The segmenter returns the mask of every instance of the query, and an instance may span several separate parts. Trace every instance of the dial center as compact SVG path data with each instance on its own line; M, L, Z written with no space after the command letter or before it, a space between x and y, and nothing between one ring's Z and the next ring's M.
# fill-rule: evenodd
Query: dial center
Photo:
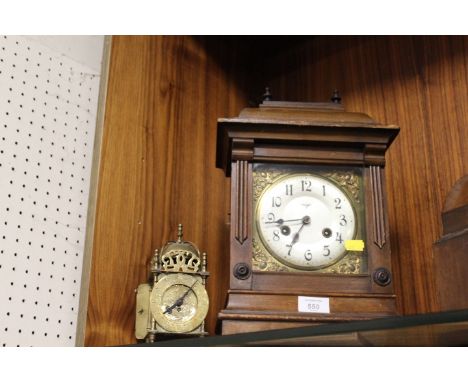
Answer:
M329 206L319 199L312 196L300 196L291 200L285 205L283 219L285 220L284 224L290 226L293 232L297 231L297 228L304 224L301 234L308 242L320 240L322 233L321 233L324 226L328 226L331 224L330 220L331 216ZM292 220L293 219L297 219L296 221L286 222L286 220Z

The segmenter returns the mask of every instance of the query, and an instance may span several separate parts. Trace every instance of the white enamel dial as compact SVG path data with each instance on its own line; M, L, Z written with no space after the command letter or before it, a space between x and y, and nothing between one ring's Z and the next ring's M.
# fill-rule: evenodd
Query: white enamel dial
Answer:
M311 174L296 174L284 176L278 179L264 190L258 201L256 212L256 223L259 236L267 250L279 261L291 267L306 270L312 270L324 268L331 265L341 259L346 253L344 242L354 238L356 231L356 215L348 196L334 183L320 176Z

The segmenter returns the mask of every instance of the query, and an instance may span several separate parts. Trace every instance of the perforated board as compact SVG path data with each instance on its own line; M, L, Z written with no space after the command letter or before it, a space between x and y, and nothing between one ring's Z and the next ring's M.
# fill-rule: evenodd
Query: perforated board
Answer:
M100 77L98 72L25 37L0 36L0 346L73 346L75 342L90 176Z

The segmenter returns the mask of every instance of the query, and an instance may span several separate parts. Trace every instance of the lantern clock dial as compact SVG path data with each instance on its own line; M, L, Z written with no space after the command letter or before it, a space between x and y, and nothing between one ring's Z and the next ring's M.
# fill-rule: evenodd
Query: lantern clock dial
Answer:
M209 304L207 292L203 286L201 278L187 274L177 273L173 273L168 275L156 283L151 294L150 307L154 317L160 326L169 332L176 333L180 333L189 332L201 325L208 311Z
M345 242L354 238L356 233L356 215L351 202L346 193L334 183L320 176L312 174L294 174L281 177L264 190L258 201L256 213L256 223L259 236L268 252L279 261L293 268L305 270L313 270L325 268L339 261L346 253Z

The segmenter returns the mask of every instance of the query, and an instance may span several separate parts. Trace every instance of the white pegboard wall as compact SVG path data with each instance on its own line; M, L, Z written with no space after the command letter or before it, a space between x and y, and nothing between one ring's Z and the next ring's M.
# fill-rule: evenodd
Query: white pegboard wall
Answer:
M87 208L100 77L99 73L24 37L0 36L0 346L73 346L75 342Z

